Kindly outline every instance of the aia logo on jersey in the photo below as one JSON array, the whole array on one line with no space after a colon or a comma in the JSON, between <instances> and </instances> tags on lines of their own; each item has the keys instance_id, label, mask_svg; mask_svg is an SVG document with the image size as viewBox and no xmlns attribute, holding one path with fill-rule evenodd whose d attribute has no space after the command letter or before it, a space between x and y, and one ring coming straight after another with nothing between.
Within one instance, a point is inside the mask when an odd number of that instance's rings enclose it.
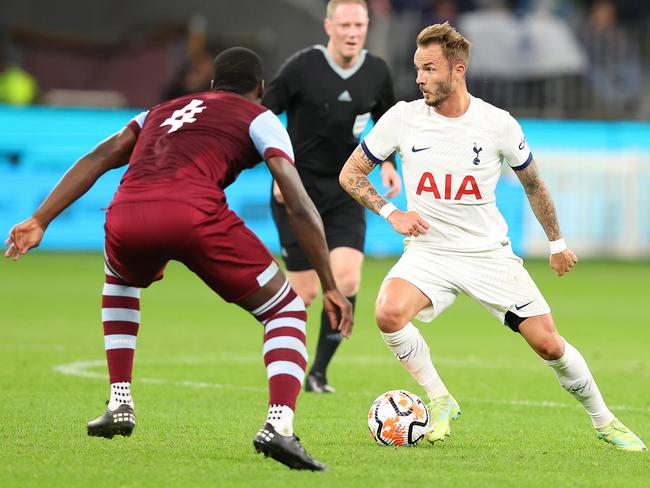
<instances>
[{"instance_id":1,"label":"aia logo on jersey","mask_svg":"<svg viewBox=\"0 0 650 488\"><path fill-rule=\"evenodd\" d=\"M431 193L435 199L455 200L459 200L465 195L473 195L477 201L483 199L474 176L469 175L464 176L460 184L456 187L452 174L445 174L444 181L444 194L441 196L437 182L433 174L429 172L424 172L421 177L416 190L416 195L421 195L424 193ZM452 197L452 192L454 196Z\"/></svg>"},{"instance_id":2,"label":"aia logo on jersey","mask_svg":"<svg viewBox=\"0 0 650 488\"><path fill-rule=\"evenodd\" d=\"M175 132L177 130L187 123L192 123L196 121L195 115L204 111L208 107L201 106L204 102L198 99L193 99L190 103L181 109L174 111L171 117L167 118L160 126L170 125L171 127L168 132L169 133Z\"/></svg>"},{"instance_id":3,"label":"aia logo on jersey","mask_svg":"<svg viewBox=\"0 0 650 488\"><path fill-rule=\"evenodd\" d=\"M483 149L482 147L478 148L476 143L474 143L474 145L473 150L476 155L476 156L473 160L473 164L476 165L480 164L480 161L479 154Z\"/></svg>"}]
</instances>

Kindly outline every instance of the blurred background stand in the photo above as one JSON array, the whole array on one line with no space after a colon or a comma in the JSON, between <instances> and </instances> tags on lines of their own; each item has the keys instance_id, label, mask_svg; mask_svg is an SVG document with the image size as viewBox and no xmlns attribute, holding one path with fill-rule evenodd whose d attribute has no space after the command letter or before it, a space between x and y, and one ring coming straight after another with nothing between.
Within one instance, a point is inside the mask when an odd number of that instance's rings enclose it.
<instances>
[{"instance_id":1,"label":"blurred background stand","mask_svg":"<svg viewBox=\"0 0 650 488\"><path fill-rule=\"evenodd\" d=\"M43 103L55 107L84 107L107 108L119 108L128 106L127 99L121 92L106 90L81 90L51 89L43 97Z\"/></svg>"}]
</instances>

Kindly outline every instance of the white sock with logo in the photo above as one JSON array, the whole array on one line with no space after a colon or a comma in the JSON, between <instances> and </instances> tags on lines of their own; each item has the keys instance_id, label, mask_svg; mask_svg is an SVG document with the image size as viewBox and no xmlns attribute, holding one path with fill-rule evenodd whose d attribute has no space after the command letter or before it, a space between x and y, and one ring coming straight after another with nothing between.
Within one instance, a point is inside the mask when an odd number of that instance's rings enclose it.
<instances>
[{"instance_id":1,"label":"white sock with logo","mask_svg":"<svg viewBox=\"0 0 650 488\"><path fill-rule=\"evenodd\" d=\"M422 386L431 400L440 396L447 395L448 391L438 374L432 362L428 345L418 329L409 321L405 327L398 331L393 333L382 333L383 339L395 356L402 364L416 381Z\"/></svg>"},{"instance_id":2,"label":"white sock with logo","mask_svg":"<svg viewBox=\"0 0 650 488\"><path fill-rule=\"evenodd\" d=\"M285 405L271 404L269 407L267 421L269 423L273 426L278 434L288 437L294 435L293 427L294 411L289 407Z\"/></svg>"},{"instance_id":3,"label":"white sock with logo","mask_svg":"<svg viewBox=\"0 0 650 488\"><path fill-rule=\"evenodd\" d=\"M118 382L111 384L110 393L110 397L108 407L109 410L113 411L117 409L120 405L125 404L129 405L134 409L134 403L131 394L130 386L130 382Z\"/></svg>"},{"instance_id":4,"label":"white sock with logo","mask_svg":"<svg viewBox=\"0 0 650 488\"><path fill-rule=\"evenodd\" d=\"M551 367L556 375L562 387L581 403L592 420L593 425L597 428L602 427L612 421L615 417L606 405L586 362L577 349L563 339L565 344L564 353L562 357L556 360L545 360L545 363Z\"/></svg>"}]
</instances>

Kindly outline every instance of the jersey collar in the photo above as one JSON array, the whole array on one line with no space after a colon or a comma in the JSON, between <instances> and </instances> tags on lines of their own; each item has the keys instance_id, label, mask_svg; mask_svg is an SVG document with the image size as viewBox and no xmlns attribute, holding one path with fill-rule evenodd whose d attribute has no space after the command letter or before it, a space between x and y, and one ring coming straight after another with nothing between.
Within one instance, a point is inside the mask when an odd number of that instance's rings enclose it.
<instances>
[{"instance_id":1,"label":"jersey collar","mask_svg":"<svg viewBox=\"0 0 650 488\"><path fill-rule=\"evenodd\" d=\"M468 118L473 111L477 103L475 97L470 94L470 102L467 110L463 114L458 117L447 117L439 113L432 107L425 104L427 111L429 115L451 123L460 122Z\"/></svg>"},{"instance_id":2,"label":"jersey collar","mask_svg":"<svg viewBox=\"0 0 650 488\"><path fill-rule=\"evenodd\" d=\"M361 49L359 57L357 63L349 68L345 69L339 66L332 58L324 45L315 45L314 48L321 51L332 70L336 72L342 79L347 79L354 75L361 67L365 61L367 53L367 49Z\"/></svg>"}]
</instances>

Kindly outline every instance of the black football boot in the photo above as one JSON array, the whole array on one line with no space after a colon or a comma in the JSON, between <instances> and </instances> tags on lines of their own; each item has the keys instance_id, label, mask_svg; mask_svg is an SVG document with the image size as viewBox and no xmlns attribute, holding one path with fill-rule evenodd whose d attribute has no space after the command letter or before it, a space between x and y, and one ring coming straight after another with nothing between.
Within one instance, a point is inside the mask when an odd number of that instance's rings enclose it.
<instances>
[{"instance_id":1,"label":"black football boot","mask_svg":"<svg viewBox=\"0 0 650 488\"><path fill-rule=\"evenodd\" d=\"M87 425L87 432L89 436L96 436L111 439L116 435L130 436L136 424L136 419L133 408L129 405L123 404L113 411L107 409L105 413L94 420L90 421Z\"/></svg>"},{"instance_id":2,"label":"black football boot","mask_svg":"<svg viewBox=\"0 0 650 488\"><path fill-rule=\"evenodd\" d=\"M263 453L266 457L270 457L292 469L304 470L321 471L326 469L325 465L312 458L306 451L299 442L299 438L294 435L289 437L278 434L270 423L266 423L257 433L253 441L254 446L257 452Z\"/></svg>"}]
</instances>

